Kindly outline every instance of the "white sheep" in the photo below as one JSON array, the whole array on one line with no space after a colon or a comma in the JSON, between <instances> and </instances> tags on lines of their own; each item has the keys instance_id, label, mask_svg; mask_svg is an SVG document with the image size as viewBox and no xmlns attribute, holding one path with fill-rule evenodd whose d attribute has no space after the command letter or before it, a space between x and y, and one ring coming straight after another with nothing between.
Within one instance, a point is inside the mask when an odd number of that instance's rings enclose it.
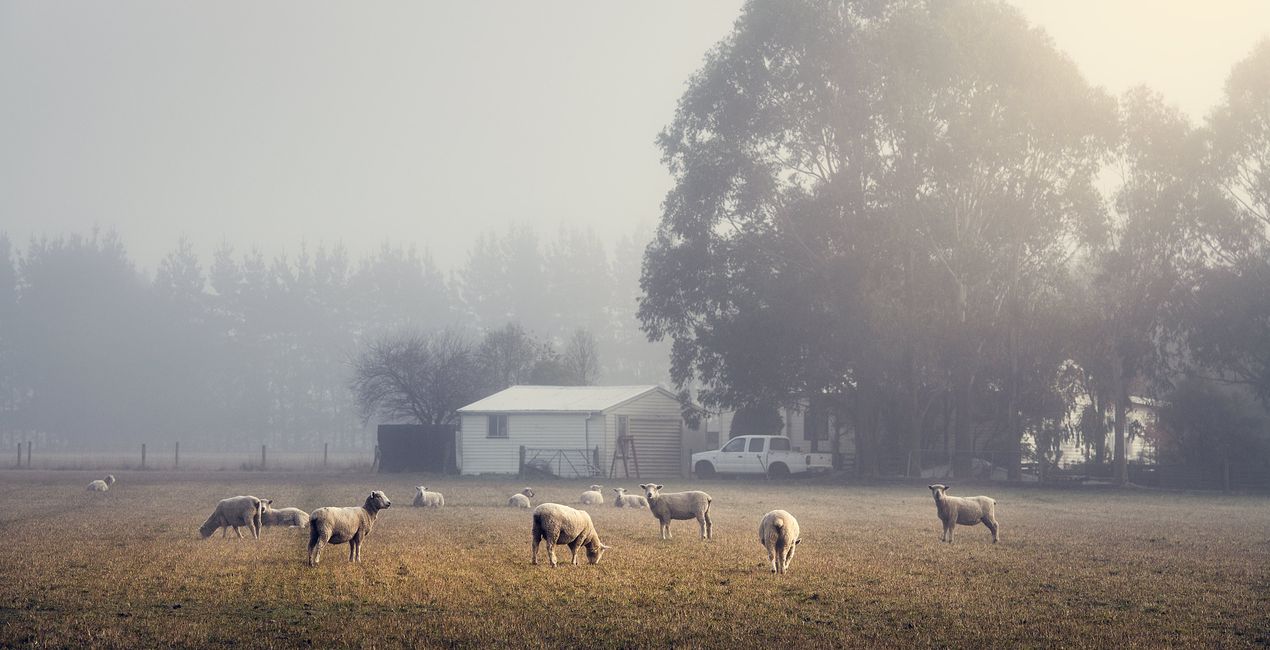
<instances>
[{"instance_id":1,"label":"white sheep","mask_svg":"<svg viewBox=\"0 0 1270 650\"><path fill-rule=\"evenodd\" d=\"M993 544L999 542L999 526L995 518L995 500L987 496L959 497L945 495L948 486L941 484L927 486L932 492L939 517L943 524L940 540L952 543L954 530L957 524L972 526L982 522L991 532Z\"/></svg>"},{"instance_id":2,"label":"white sheep","mask_svg":"<svg viewBox=\"0 0 1270 650\"><path fill-rule=\"evenodd\" d=\"M602 505L604 502L601 485L591 485L588 491L584 491L581 496L580 502L585 505Z\"/></svg>"},{"instance_id":3,"label":"white sheep","mask_svg":"<svg viewBox=\"0 0 1270 650\"><path fill-rule=\"evenodd\" d=\"M308 545L309 557L308 562L309 566L316 566L320 561L320 555L323 545L350 543L349 562L360 562L361 544L372 531L378 512L391 506L391 502L382 491L377 490L370 493L362 506L350 507L321 507L310 514L310 540Z\"/></svg>"},{"instance_id":4,"label":"white sheep","mask_svg":"<svg viewBox=\"0 0 1270 650\"><path fill-rule=\"evenodd\" d=\"M765 514L761 520L759 527L759 541L766 548L769 561L772 567L772 572L782 574L786 573L794 555L797 546L800 542L800 530L798 522L789 512L782 510L774 510Z\"/></svg>"},{"instance_id":5,"label":"white sheep","mask_svg":"<svg viewBox=\"0 0 1270 650\"><path fill-rule=\"evenodd\" d=\"M109 490L109 489L116 481L114 476L108 474L103 481L102 479L95 480L89 483L86 489L87 491L96 492L104 492Z\"/></svg>"},{"instance_id":6,"label":"white sheep","mask_svg":"<svg viewBox=\"0 0 1270 650\"><path fill-rule=\"evenodd\" d=\"M641 495L627 495L625 488L611 488L616 494L614 501L614 507L621 508L623 507L645 509L649 507L647 499Z\"/></svg>"},{"instance_id":7,"label":"white sheep","mask_svg":"<svg viewBox=\"0 0 1270 650\"><path fill-rule=\"evenodd\" d=\"M525 487L518 493L512 495L508 500L507 505L510 507L515 507L527 509L531 507L531 503L530 499L534 496L533 490L529 487Z\"/></svg>"},{"instance_id":8,"label":"white sheep","mask_svg":"<svg viewBox=\"0 0 1270 650\"><path fill-rule=\"evenodd\" d=\"M669 527L671 520L682 520L695 519L699 522L702 539L710 539L712 532L712 523L708 513L712 499L707 493L700 491L692 491L662 494L658 492L665 486L651 483L639 485L644 490L650 511L661 523L661 536L663 540L672 538Z\"/></svg>"},{"instance_id":9,"label":"white sheep","mask_svg":"<svg viewBox=\"0 0 1270 650\"><path fill-rule=\"evenodd\" d=\"M262 498L262 516L261 520L263 526L282 526L303 528L307 527L310 518L309 514L297 508L292 507L279 509L275 509L271 507L272 500Z\"/></svg>"},{"instance_id":10,"label":"white sheep","mask_svg":"<svg viewBox=\"0 0 1270 650\"><path fill-rule=\"evenodd\" d=\"M263 500L253 496L236 496L219 501L213 512L198 530L204 539L210 537L218 529L224 529L222 537L227 536L228 530L232 527L239 539L243 538L240 527L248 527L255 539L259 539L263 516L264 503L272 501Z\"/></svg>"},{"instance_id":11,"label":"white sheep","mask_svg":"<svg viewBox=\"0 0 1270 650\"><path fill-rule=\"evenodd\" d=\"M428 492L425 486L417 486L412 506L415 507L444 507L444 498L442 494L438 492Z\"/></svg>"},{"instance_id":12,"label":"white sheep","mask_svg":"<svg viewBox=\"0 0 1270 650\"><path fill-rule=\"evenodd\" d=\"M577 565L577 553L579 545L586 548L587 557L589 564L598 564L605 550L611 547L601 543L589 513L563 505L551 503L543 503L533 510L531 563L536 565L539 545L541 541L546 541L546 553L552 568L557 567L557 559L554 548L556 544L565 544L570 548L572 556L571 560L573 565Z\"/></svg>"}]
</instances>

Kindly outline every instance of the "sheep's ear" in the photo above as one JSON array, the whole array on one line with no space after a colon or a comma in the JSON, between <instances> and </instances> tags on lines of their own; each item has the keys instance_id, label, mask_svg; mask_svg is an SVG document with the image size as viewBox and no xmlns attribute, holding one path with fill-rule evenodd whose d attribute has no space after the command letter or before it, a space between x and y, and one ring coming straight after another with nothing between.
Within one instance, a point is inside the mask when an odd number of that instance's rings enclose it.
<instances>
[{"instance_id":1,"label":"sheep's ear","mask_svg":"<svg viewBox=\"0 0 1270 650\"><path fill-rule=\"evenodd\" d=\"M664 488L664 485L659 484L655 486L657 490L660 490Z\"/></svg>"},{"instance_id":2,"label":"sheep's ear","mask_svg":"<svg viewBox=\"0 0 1270 650\"><path fill-rule=\"evenodd\" d=\"M640 486L639 487L643 489L647 489L647 485L649 484L640 484Z\"/></svg>"},{"instance_id":3,"label":"sheep's ear","mask_svg":"<svg viewBox=\"0 0 1270 650\"><path fill-rule=\"evenodd\" d=\"M272 504L274 501L271 499L262 499L263 503L268 504Z\"/></svg>"}]
</instances>

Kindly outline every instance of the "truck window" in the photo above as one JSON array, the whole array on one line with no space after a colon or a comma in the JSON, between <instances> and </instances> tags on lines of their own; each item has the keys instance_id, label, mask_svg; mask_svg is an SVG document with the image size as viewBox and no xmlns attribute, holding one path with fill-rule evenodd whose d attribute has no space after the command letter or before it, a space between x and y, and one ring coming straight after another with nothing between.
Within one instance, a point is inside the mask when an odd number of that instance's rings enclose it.
<instances>
[{"instance_id":1,"label":"truck window","mask_svg":"<svg viewBox=\"0 0 1270 650\"><path fill-rule=\"evenodd\" d=\"M748 452L759 452L763 451L765 439L760 437L750 438Z\"/></svg>"},{"instance_id":2,"label":"truck window","mask_svg":"<svg viewBox=\"0 0 1270 650\"><path fill-rule=\"evenodd\" d=\"M791 448L791 444L789 438L771 438L770 451L789 451Z\"/></svg>"},{"instance_id":3,"label":"truck window","mask_svg":"<svg viewBox=\"0 0 1270 650\"><path fill-rule=\"evenodd\" d=\"M742 452L745 448L745 438L736 438L731 440L723 447L721 451L726 452Z\"/></svg>"}]
</instances>

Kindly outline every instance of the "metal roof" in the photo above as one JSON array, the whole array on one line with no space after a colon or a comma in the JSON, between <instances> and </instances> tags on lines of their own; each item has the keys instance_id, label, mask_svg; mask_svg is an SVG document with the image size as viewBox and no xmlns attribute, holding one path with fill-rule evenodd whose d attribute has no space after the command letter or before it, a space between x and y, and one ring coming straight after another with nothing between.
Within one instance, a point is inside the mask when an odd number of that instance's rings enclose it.
<instances>
[{"instance_id":1,"label":"metal roof","mask_svg":"<svg viewBox=\"0 0 1270 650\"><path fill-rule=\"evenodd\" d=\"M629 386L536 386L523 385L511 387L461 408L458 412L601 412L654 391L669 392L655 385Z\"/></svg>"}]
</instances>

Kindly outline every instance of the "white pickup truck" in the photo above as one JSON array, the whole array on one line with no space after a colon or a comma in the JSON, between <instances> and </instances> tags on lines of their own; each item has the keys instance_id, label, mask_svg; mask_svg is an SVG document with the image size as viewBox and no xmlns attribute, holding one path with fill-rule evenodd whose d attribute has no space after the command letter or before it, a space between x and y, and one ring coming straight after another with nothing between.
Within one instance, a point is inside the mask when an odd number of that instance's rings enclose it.
<instances>
[{"instance_id":1,"label":"white pickup truck","mask_svg":"<svg viewBox=\"0 0 1270 650\"><path fill-rule=\"evenodd\" d=\"M833 466L832 455L828 453L805 453L793 450L790 439L784 436L764 435L745 435L732 438L721 449L692 454L691 465L697 477L704 478L718 474L765 474L775 477L801 473L831 470Z\"/></svg>"}]
</instances>

